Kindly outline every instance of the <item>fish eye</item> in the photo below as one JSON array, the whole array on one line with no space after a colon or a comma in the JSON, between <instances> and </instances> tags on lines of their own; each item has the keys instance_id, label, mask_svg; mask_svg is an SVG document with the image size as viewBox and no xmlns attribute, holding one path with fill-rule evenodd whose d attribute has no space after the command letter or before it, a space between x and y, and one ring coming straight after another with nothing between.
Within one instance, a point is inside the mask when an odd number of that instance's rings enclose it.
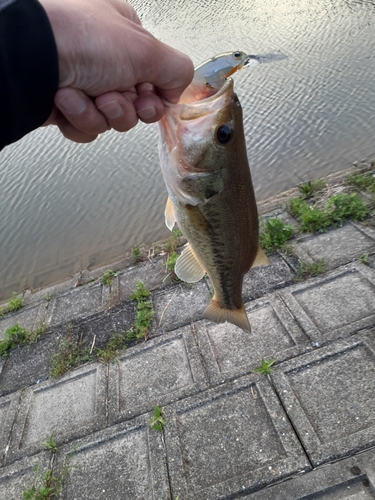
<instances>
[{"instance_id":1,"label":"fish eye","mask_svg":"<svg viewBox=\"0 0 375 500\"><path fill-rule=\"evenodd\" d=\"M232 136L232 129L229 125L225 124L221 126L220 126L217 131L217 139L221 144L225 144L229 142Z\"/></svg>"},{"instance_id":2,"label":"fish eye","mask_svg":"<svg viewBox=\"0 0 375 500\"><path fill-rule=\"evenodd\" d=\"M240 51L236 51L233 53L233 57L236 59L240 59L242 54Z\"/></svg>"}]
</instances>

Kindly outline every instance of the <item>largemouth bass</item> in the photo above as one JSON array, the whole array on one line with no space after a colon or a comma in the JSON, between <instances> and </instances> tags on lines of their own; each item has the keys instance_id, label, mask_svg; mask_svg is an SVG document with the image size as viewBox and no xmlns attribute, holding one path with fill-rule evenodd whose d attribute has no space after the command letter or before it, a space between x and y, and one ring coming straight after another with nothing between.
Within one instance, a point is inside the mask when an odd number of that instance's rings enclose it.
<instances>
[{"instance_id":1,"label":"largemouth bass","mask_svg":"<svg viewBox=\"0 0 375 500\"><path fill-rule=\"evenodd\" d=\"M245 63L243 52L231 53L238 57L224 62L226 54L219 56L228 67L218 76L217 72L209 74L213 62L217 64L215 58L207 62L208 67L199 66L192 84L184 93L178 104L165 103L165 114L159 123L159 150L162 170L169 196L165 213L167 227L171 230L176 222L189 243L176 262L175 273L182 281L197 282L207 273L214 289L214 295L204 312L204 318L219 323L227 321L249 332L250 326L242 300L242 287L244 275L255 265L268 264L269 260L259 246L258 214L247 156L241 105L233 89L233 80L227 77Z\"/></svg>"}]
</instances>

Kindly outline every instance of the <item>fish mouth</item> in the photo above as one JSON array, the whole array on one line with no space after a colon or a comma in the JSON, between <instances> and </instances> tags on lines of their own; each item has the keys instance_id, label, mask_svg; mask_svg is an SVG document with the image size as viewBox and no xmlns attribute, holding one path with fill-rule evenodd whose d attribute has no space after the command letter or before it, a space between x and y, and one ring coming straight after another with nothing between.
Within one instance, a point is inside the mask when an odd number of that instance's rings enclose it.
<instances>
[{"instance_id":1,"label":"fish mouth","mask_svg":"<svg viewBox=\"0 0 375 500\"><path fill-rule=\"evenodd\" d=\"M181 102L173 104L164 100L165 109L165 113L163 117L159 122L159 126L164 137L171 151L181 139L181 135L185 126L189 126L189 122L194 121L194 126L198 133L210 128L215 120L218 113L226 107L233 99L234 94L233 89L233 80L230 78L225 80L221 88L213 94L201 99L197 99L187 103Z\"/></svg>"},{"instance_id":2,"label":"fish mouth","mask_svg":"<svg viewBox=\"0 0 375 500\"><path fill-rule=\"evenodd\" d=\"M207 104L209 105L219 99L224 95L228 93L233 93L233 82L232 78L228 78L223 81L223 85L217 90L209 86L206 88L199 85L195 86L193 81L191 85L185 90L177 104L173 104L163 99L164 105L168 108L179 106L184 106L188 107L193 106L199 106ZM230 95L228 99L229 101Z\"/></svg>"}]
</instances>

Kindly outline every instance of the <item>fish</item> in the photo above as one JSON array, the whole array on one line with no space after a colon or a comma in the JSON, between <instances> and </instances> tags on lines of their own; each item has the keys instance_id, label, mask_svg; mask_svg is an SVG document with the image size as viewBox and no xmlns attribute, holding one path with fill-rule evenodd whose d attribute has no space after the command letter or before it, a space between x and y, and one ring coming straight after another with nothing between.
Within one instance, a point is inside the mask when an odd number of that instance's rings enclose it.
<instances>
[{"instance_id":1,"label":"fish","mask_svg":"<svg viewBox=\"0 0 375 500\"><path fill-rule=\"evenodd\" d=\"M181 280L190 283L197 282L207 274L213 287L214 294L203 314L205 319L218 323L229 322L250 333L251 327L243 304L242 289L244 276L253 266L270 264L269 260L259 245L259 229L257 208L247 155L243 124L242 108L234 89L234 83L231 75L244 67L249 58L244 52L237 51L218 55L196 68L192 84L184 91L177 105L165 101L165 114L159 122L159 154L161 167L168 193L168 199L165 211L165 223L171 231L176 223L188 242L175 264L175 273Z\"/></svg>"}]
</instances>

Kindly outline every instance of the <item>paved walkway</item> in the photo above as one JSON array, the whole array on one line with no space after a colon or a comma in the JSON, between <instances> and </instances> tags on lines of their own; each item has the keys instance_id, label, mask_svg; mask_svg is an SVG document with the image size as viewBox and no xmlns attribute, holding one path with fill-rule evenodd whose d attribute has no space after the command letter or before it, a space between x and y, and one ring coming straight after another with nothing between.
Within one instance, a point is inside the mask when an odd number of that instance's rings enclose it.
<instances>
[{"instance_id":1,"label":"paved walkway","mask_svg":"<svg viewBox=\"0 0 375 500\"><path fill-rule=\"evenodd\" d=\"M209 299L209 284L204 280L193 286L169 282L162 256L120 271L109 288L96 281L74 288L70 282L27 296L24 308L0 320L0 336L14 323L32 329L43 323L49 327L36 343L12 350L9 357L0 361L0 500L20 499L46 469L62 480L61 498L66 500L121 499L138 500L285 499L375 499L375 257L375 229L352 222L325 233L300 237L294 240L295 256L287 256L277 253L271 256L272 266L256 268L246 275L243 293L252 330L250 335L229 324L218 325L202 320L202 313ZM151 290L155 316L149 340L128 349L112 364L94 362L76 368L57 380L49 378L52 357L64 337L94 347L104 346L112 332L126 331L135 321L135 305L129 298L139 279ZM326 273L296 284L295 275L299 260L314 262L325 258ZM289 213L281 208L283 197L261 205L261 210L294 222ZM149 427L154 404L163 407L166 424L161 433ZM253 373L262 357L276 360L271 376ZM43 443L53 434L58 453L46 450ZM368 266L357 259L368 253Z\"/></svg>"}]
</instances>

